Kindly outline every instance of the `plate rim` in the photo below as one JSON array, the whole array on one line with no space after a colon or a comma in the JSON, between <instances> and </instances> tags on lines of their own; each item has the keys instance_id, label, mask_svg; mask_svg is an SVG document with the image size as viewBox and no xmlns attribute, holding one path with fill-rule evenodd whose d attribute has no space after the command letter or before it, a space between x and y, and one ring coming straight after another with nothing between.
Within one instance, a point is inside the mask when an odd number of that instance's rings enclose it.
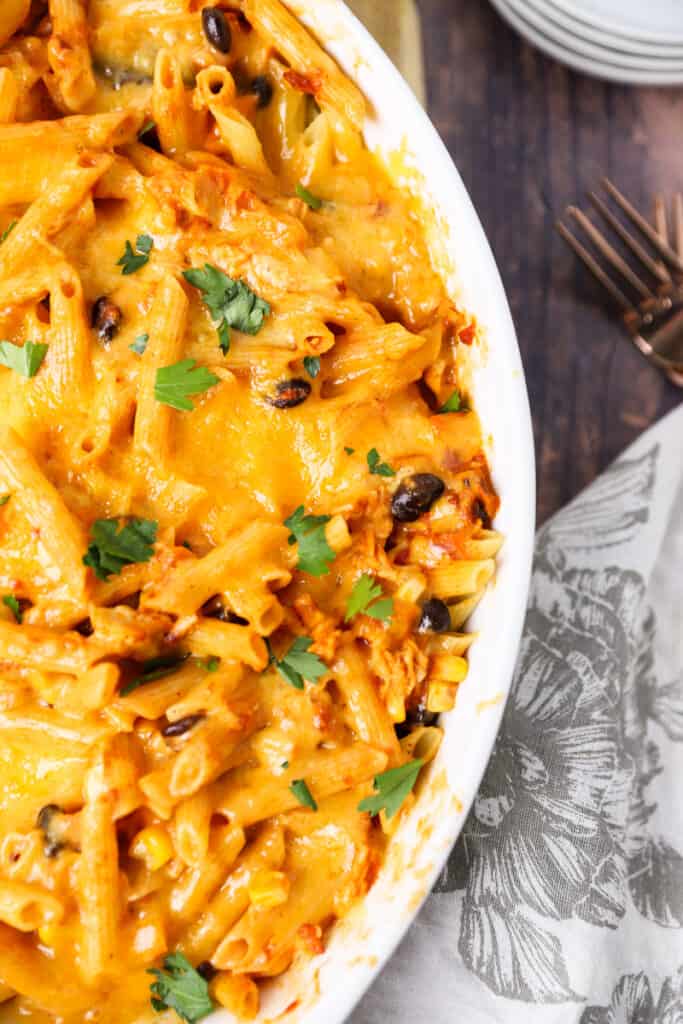
<instances>
[{"instance_id":1,"label":"plate rim","mask_svg":"<svg viewBox=\"0 0 683 1024\"><path fill-rule=\"evenodd\" d=\"M558 24L538 10L535 0L506 0L510 7L540 32L545 34L560 46L568 46L576 53L618 68L642 71L683 72L683 50L680 58L674 59L665 58L657 59L610 51L609 47L588 42Z\"/></svg>"},{"instance_id":2,"label":"plate rim","mask_svg":"<svg viewBox=\"0 0 683 1024\"><path fill-rule=\"evenodd\" d=\"M579 53L568 48L564 49L532 26L514 10L508 6L507 0L489 0L502 18L517 32L531 44L558 62L588 76L616 83L628 85L646 85L662 87L683 85L683 66L679 75L668 72L643 71L604 64L596 61L588 61Z\"/></svg>"},{"instance_id":3,"label":"plate rim","mask_svg":"<svg viewBox=\"0 0 683 1024\"><path fill-rule=\"evenodd\" d=\"M655 32L648 32L638 29L634 32L626 30L617 22L613 22L598 15L592 18L585 14L580 14L572 10L567 0L552 0L556 5L563 8L569 15L594 26L598 29L606 30L615 35L639 39L657 44L671 42L669 31ZM683 44L683 34L680 39L680 43ZM679 39L675 42L678 46Z\"/></svg>"},{"instance_id":4,"label":"plate rim","mask_svg":"<svg viewBox=\"0 0 683 1024\"><path fill-rule=\"evenodd\" d=\"M549 19L587 42L600 44L604 39L610 48L620 53L652 57L656 60L680 58L683 62L683 37L679 43L656 44L636 39L630 36L618 36L603 29L598 29L579 18L568 14L553 0L525 0L532 6L539 10L547 11Z\"/></svg>"}]
</instances>

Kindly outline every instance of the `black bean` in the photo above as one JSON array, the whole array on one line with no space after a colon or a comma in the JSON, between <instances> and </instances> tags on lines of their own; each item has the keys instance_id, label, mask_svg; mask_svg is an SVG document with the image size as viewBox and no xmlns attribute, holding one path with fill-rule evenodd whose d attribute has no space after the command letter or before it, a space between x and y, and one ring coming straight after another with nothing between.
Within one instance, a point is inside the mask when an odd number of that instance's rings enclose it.
<instances>
[{"instance_id":1,"label":"black bean","mask_svg":"<svg viewBox=\"0 0 683 1024\"><path fill-rule=\"evenodd\" d=\"M249 92L254 93L258 99L257 105L259 109L266 108L271 102L273 95L273 87L269 79L264 75L259 75L252 80L249 86Z\"/></svg>"},{"instance_id":2,"label":"black bean","mask_svg":"<svg viewBox=\"0 0 683 1024\"><path fill-rule=\"evenodd\" d=\"M53 858L68 845L60 835L59 820L65 813L59 805L49 804L42 807L37 816L36 825L44 834L44 853L46 857Z\"/></svg>"},{"instance_id":3,"label":"black bean","mask_svg":"<svg viewBox=\"0 0 683 1024\"><path fill-rule=\"evenodd\" d=\"M52 819L54 815L63 813L62 809L59 805L53 804L49 804L42 807L37 815L36 826L40 829L45 832L49 829Z\"/></svg>"},{"instance_id":4,"label":"black bean","mask_svg":"<svg viewBox=\"0 0 683 1024\"><path fill-rule=\"evenodd\" d=\"M101 340L108 343L112 341L118 331L122 318L122 310L106 296L102 296L96 300L93 306L91 318L91 323Z\"/></svg>"},{"instance_id":5,"label":"black bean","mask_svg":"<svg viewBox=\"0 0 683 1024\"><path fill-rule=\"evenodd\" d=\"M434 725L438 718L438 714L427 710L426 697L422 696L418 703L407 709L407 722L413 726L421 726L428 727Z\"/></svg>"},{"instance_id":6,"label":"black bean","mask_svg":"<svg viewBox=\"0 0 683 1024\"><path fill-rule=\"evenodd\" d=\"M220 596L216 595L208 601L202 606L201 613L203 616L217 619L224 622L241 625L248 625L248 620L237 615L226 606Z\"/></svg>"},{"instance_id":7,"label":"black bean","mask_svg":"<svg viewBox=\"0 0 683 1024\"><path fill-rule=\"evenodd\" d=\"M446 632L452 629L450 614L448 607L443 601L437 598L430 598L424 603L418 627L418 632Z\"/></svg>"},{"instance_id":8,"label":"black bean","mask_svg":"<svg viewBox=\"0 0 683 1024\"><path fill-rule=\"evenodd\" d=\"M428 511L437 499L444 493L445 487L444 483L439 477L429 473L420 473L407 478L400 484L392 498L391 509L394 519L400 522L412 522Z\"/></svg>"},{"instance_id":9,"label":"black bean","mask_svg":"<svg viewBox=\"0 0 683 1024\"><path fill-rule=\"evenodd\" d=\"M473 517L481 520L483 529L490 530L492 525L490 517L486 508L482 500L478 498L472 503L471 510Z\"/></svg>"},{"instance_id":10,"label":"black bean","mask_svg":"<svg viewBox=\"0 0 683 1024\"><path fill-rule=\"evenodd\" d=\"M186 733L205 717L204 713L196 713L198 714L189 715L176 721L170 723L161 730L163 736L167 738L180 736Z\"/></svg>"},{"instance_id":11,"label":"black bean","mask_svg":"<svg viewBox=\"0 0 683 1024\"><path fill-rule=\"evenodd\" d=\"M311 386L308 381L301 379L292 379L278 382L276 389L277 393L275 397L269 398L269 403L276 407L283 409L296 407L304 402L309 396L311 392Z\"/></svg>"},{"instance_id":12,"label":"black bean","mask_svg":"<svg viewBox=\"0 0 683 1024\"><path fill-rule=\"evenodd\" d=\"M157 127L154 122L149 122L144 128L139 136L139 140L141 143L159 153L161 153L162 149Z\"/></svg>"},{"instance_id":13,"label":"black bean","mask_svg":"<svg viewBox=\"0 0 683 1024\"><path fill-rule=\"evenodd\" d=\"M211 981L217 973L217 970L210 961L204 961L198 965L196 969L197 971L206 982Z\"/></svg>"},{"instance_id":14,"label":"black bean","mask_svg":"<svg viewBox=\"0 0 683 1024\"><path fill-rule=\"evenodd\" d=\"M230 27L224 13L217 7L205 7L202 11L202 25L205 36L210 45L223 54L227 54L231 51L232 39Z\"/></svg>"},{"instance_id":15,"label":"black bean","mask_svg":"<svg viewBox=\"0 0 683 1024\"><path fill-rule=\"evenodd\" d=\"M404 722L395 725L395 731L398 738L402 739L407 736L417 727L429 727L435 724L438 719L438 713L430 712L427 708L425 695L422 695L417 703L408 706L406 710L406 718Z\"/></svg>"}]
</instances>

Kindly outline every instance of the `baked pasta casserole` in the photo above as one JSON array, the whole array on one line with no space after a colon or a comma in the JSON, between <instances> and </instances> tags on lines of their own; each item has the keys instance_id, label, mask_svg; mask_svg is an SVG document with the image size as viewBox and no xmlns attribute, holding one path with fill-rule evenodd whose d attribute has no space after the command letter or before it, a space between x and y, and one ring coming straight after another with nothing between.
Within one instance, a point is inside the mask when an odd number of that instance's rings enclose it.
<instances>
[{"instance_id":1,"label":"baked pasta casserole","mask_svg":"<svg viewBox=\"0 0 683 1024\"><path fill-rule=\"evenodd\" d=\"M415 801L421 771L439 747L438 715L451 709L467 671L465 622L493 574L500 539L492 527L497 505L463 368L478 328L450 299L430 260L417 199L399 188L363 143L364 98L280 0L22 0L0 3L0 1000L0 1020L132 1023L165 1013L193 1024L221 1005L243 1019L257 1014L262 981L323 950L330 925L369 891L387 842Z\"/></svg>"}]
</instances>

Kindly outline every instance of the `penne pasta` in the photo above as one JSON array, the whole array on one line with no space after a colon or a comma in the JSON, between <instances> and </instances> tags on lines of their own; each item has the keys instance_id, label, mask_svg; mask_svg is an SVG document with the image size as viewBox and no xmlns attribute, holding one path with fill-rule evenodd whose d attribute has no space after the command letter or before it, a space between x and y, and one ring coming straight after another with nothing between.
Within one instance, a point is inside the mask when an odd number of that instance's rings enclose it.
<instances>
[{"instance_id":1,"label":"penne pasta","mask_svg":"<svg viewBox=\"0 0 683 1024\"><path fill-rule=\"evenodd\" d=\"M0 1016L1 1020L140 1023L156 1011L198 1021L214 1007L246 1019L258 1013L262 982L287 970L295 958L323 953L331 927L365 896L405 818L422 821L420 788L438 777L442 727L432 719L455 706L460 685L470 687L466 622L493 578L502 536L494 529L498 505L469 384L477 341L474 315L456 307L437 271L419 203L394 159L385 163L365 143L366 99L296 15L288 0L46 0L1 0L0 5L0 774Z\"/></svg>"}]
</instances>

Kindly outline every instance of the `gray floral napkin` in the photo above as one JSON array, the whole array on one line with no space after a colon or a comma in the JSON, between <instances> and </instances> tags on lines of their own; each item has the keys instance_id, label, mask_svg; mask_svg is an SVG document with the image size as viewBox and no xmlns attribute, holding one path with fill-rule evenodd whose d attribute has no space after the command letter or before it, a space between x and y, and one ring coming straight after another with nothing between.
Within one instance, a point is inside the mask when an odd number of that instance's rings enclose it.
<instances>
[{"instance_id":1,"label":"gray floral napkin","mask_svg":"<svg viewBox=\"0 0 683 1024\"><path fill-rule=\"evenodd\" d=\"M400 948L349 1020L354 1024L489 1024L683 1024L683 406L646 433L589 488L539 530L526 626L510 700L483 784L448 865Z\"/></svg>"}]
</instances>

